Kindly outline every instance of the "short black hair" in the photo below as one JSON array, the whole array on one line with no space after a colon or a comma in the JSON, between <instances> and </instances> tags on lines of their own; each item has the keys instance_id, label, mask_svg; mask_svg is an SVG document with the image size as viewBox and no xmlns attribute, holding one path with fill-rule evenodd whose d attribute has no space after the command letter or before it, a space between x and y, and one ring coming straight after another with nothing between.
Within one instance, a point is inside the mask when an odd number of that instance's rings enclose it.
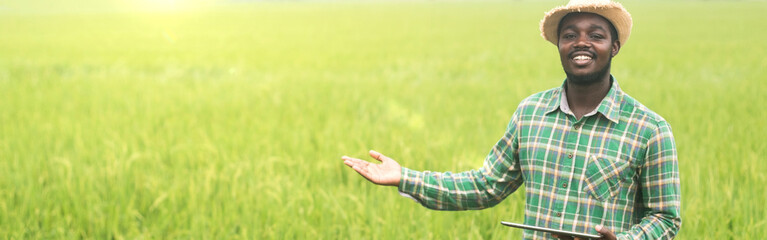
<instances>
[{"instance_id":1,"label":"short black hair","mask_svg":"<svg viewBox=\"0 0 767 240\"><path fill-rule=\"evenodd\" d=\"M571 14L577 14L586 13L593 14L600 17L606 21L608 23L609 29L611 36L612 41L619 41L618 37L619 37L616 29L612 23L611 21L600 15L595 13L585 12L570 12L560 19L560 21L558 24L557 32L557 36L558 38L561 31L561 22Z\"/></svg>"}]
</instances>

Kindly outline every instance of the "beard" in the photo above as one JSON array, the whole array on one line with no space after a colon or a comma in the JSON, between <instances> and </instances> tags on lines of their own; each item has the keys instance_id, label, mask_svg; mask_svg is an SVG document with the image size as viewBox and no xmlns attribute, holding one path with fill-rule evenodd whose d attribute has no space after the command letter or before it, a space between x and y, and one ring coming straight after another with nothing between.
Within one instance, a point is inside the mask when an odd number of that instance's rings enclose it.
<instances>
[{"instance_id":1,"label":"beard","mask_svg":"<svg viewBox=\"0 0 767 240\"><path fill-rule=\"evenodd\" d=\"M611 65L612 55L610 58L607 65L606 65L601 69L592 73L580 76L575 75L565 69L566 77L567 75L567 80L571 83L578 85L589 85L594 84L602 80L609 72Z\"/></svg>"}]
</instances>

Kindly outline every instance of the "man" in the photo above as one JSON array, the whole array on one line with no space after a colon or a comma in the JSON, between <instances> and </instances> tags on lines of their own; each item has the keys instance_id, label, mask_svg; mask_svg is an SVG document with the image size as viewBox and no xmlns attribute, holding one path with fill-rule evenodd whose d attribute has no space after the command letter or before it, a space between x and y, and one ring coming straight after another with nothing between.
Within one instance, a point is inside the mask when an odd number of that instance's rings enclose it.
<instances>
[{"instance_id":1,"label":"man","mask_svg":"<svg viewBox=\"0 0 767 240\"><path fill-rule=\"evenodd\" d=\"M418 172L402 167L395 161L373 150L369 154L383 164L375 164L344 156L344 163L372 182L381 185L397 186L402 194L413 198L428 208L444 210L482 209L494 206L524 183L526 193L525 224L600 235L605 239L672 239L681 227L680 207L681 194L676 149L669 124L662 118L622 91L610 71L612 57L616 56L629 37L632 22L630 14L620 4L606 0L573 0L566 6L556 8L547 13L541 23L542 37L558 46L561 62L567 78L561 87L535 94L522 101L510 120L506 133L491 150L480 169L454 174L450 173ZM524 239L546 239L559 237L543 232L524 230Z\"/></svg>"}]
</instances>

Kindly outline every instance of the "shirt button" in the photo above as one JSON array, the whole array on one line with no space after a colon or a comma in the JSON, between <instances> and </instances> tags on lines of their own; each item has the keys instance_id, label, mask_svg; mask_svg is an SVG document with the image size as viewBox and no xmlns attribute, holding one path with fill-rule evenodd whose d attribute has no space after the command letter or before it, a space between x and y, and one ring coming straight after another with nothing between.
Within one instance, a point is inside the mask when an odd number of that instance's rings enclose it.
<instances>
[{"instance_id":1,"label":"shirt button","mask_svg":"<svg viewBox=\"0 0 767 240\"><path fill-rule=\"evenodd\" d=\"M581 124L576 124L575 126L574 124L574 129L577 130L579 129L580 125Z\"/></svg>"},{"instance_id":2,"label":"shirt button","mask_svg":"<svg viewBox=\"0 0 767 240\"><path fill-rule=\"evenodd\" d=\"M569 153L568 156L568 158L573 158L573 154L571 153Z\"/></svg>"},{"instance_id":3,"label":"shirt button","mask_svg":"<svg viewBox=\"0 0 767 240\"><path fill-rule=\"evenodd\" d=\"M561 212L557 212L556 215L557 217L561 217L562 216Z\"/></svg>"},{"instance_id":4,"label":"shirt button","mask_svg":"<svg viewBox=\"0 0 767 240\"><path fill-rule=\"evenodd\" d=\"M567 186L567 183L563 183L562 186L564 188L568 187Z\"/></svg>"}]
</instances>

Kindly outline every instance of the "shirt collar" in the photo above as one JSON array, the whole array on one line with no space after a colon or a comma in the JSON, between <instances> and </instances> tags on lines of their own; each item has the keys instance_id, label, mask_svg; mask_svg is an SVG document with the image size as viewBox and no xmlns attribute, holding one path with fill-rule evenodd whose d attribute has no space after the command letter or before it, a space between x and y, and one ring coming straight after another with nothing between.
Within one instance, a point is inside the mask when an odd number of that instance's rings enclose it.
<instances>
[{"instance_id":1,"label":"shirt collar","mask_svg":"<svg viewBox=\"0 0 767 240\"><path fill-rule=\"evenodd\" d=\"M618 123L620 114L620 104L622 101L623 93L614 77L611 74L611 85L610 89L605 97L594 111L583 116L587 117L599 113L605 116L609 120ZM564 82L563 85L555 89L548 104L546 114L559 110L567 114L573 114L566 102L566 95L564 89L566 82Z\"/></svg>"}]
</instances>

